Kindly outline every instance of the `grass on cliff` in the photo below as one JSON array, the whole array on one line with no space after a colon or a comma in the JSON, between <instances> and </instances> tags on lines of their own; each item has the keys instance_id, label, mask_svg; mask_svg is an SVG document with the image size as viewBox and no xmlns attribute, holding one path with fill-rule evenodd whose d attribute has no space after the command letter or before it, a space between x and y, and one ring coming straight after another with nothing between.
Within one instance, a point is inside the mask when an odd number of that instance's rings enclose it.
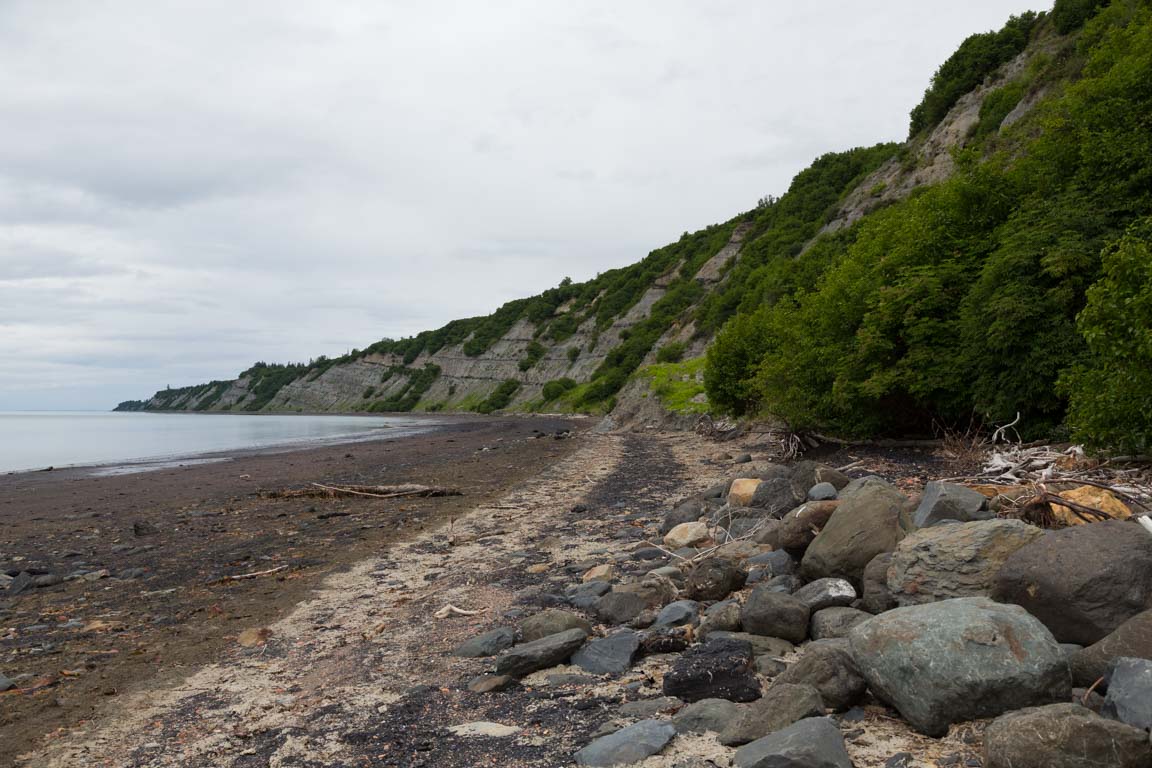
<instances>
[{"instance_id":1,"label":"grass on cliff","mask_svg":"<svg viewBox=\"0 0 1152 768\"><path fill-rule=\"evenodd\" d=\"M638 376L648 380L649 390L653 396L657 398L665 409L675 414L704 414L710 411L708 402L699 402L698 398L706 393L703 378L705 358L701 357L678 363L661 363L644 367L638 372Z\"/></svg>"}]
</instances>

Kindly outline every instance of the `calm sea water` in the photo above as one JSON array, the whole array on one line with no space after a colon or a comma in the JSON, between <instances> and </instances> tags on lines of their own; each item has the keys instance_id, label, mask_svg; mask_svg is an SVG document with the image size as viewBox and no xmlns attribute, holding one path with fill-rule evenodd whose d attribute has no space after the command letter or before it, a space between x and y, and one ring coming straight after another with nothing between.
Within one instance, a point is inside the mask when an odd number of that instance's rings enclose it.
<instances>
[{"instance_id":1,"label":"calm sea water","mask_svg":"<svg viewBox=\"0 0 1152 768\"><path fill-rule=\"evenodd\" d=\"M0 473L80 465L124 465L123 471L136 471L170 465L173 459L246 449L394 437L421 431L431 425L428 420L400 417L374 417L307 415L165 414L88 412L0 412Z\"/></svg>"}]
</instances>

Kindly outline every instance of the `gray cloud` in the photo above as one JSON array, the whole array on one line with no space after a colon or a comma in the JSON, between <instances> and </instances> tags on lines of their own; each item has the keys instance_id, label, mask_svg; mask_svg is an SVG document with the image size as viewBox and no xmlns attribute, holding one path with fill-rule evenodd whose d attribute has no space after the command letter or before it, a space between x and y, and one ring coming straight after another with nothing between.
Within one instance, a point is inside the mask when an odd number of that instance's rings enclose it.
<instances>
[{"instance_id":1,"label":"gray cloud","mask_svg":"<svg viewBox=\"0 0 1152 768\"><path fill-rule=\"evenodd\" d=\"M329 5L297 0L105 0L3 0L0 11L0 407L101 407L160 388L231 376L254 360L301 360L440 325L453 317L486 313L504 301L635 261L686 231L723 220L786 188L791 177L820 153L903 137L907 116L936 68L966 34L994 27L1031 4L1022 0L986 0L941 6L912 0L797 5L746 0L546 3L513 0L492 4L353 0Z\"/></svg>"}]
</instances>

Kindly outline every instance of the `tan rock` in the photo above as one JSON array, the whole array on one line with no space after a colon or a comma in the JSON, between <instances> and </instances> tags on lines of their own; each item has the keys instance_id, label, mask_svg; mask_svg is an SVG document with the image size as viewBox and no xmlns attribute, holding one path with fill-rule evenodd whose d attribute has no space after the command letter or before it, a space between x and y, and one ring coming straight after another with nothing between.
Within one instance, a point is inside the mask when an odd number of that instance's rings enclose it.
<instances>
[{"instance_id":1,"label":"tan rock","mask_svg":"<svg viewBox=\"0 0 1152 768\"><path fill-rule=\"evenodd\" d=\"M691 522L681 524L672 529L664 538L664 545L675 549L692 546L706 542L711 538L707 524L700 522Z\"/></svg>"},{"instance_id":2,"label":"tan rock","mask_svg":"<svg viewBox=\"0 0 1152 768\"><path fill-rule=\"evenodd\" d=\"M1127 519L1131 517L1131 511L1124 502L1108 490L1092 486L1084 485L1068 491L1060 491L1058 495L1067 500L1083 506L1091 507L1107 513L1115 519ZM1065 525L1080 525L1088 522L1079 517L1068 507L1053 503L1051 507L1056 518Z\"/></svg>"},{"instance_id":3,"label":"tan rock","mask_svg":"<svg viewBox=\"0 0 1152 768\"><path fill-rule=\"evenodd\" d=\"M532 564L526 568L526 572L530 574L541 574L547 572L552 566L546 563Z\"/></svg>"},{"instance_id":4,"label":"tan rock","mask_svg":"<svg viewBox=\"0 0 1152 768\"><path fill-rule=\"evenodd\" d=\"M751 504L754 494L762 482L761 480L753 478L741 478L733 481L728 494L727 499L729 505L737 507L747 507Z\"/></svg>"},{"instance_id":5,"label":"tan rock","mask_svg":"<svg viewBox=\"0 0 1152 768\"><path fill-rule=\"evenodd\" d=\"M611 581L615 579L617 574L616 568L611 564L602 564L589 569L582 575L582 582L601 581Z\"/></svg>"}]
</instances>

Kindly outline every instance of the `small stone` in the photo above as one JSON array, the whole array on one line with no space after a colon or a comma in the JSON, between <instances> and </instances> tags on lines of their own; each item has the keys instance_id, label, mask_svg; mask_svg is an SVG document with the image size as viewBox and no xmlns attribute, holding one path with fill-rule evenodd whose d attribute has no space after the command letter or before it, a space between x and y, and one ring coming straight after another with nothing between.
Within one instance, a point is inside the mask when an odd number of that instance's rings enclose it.
<instances>
[{"instance_id":1,"label":"small stone","mask_svg":"<svg viewBox=\"0 0 1152 768\"><path fill-rule=\"evenodd\" d=\"M506 651L496 660L496 673L520 677L535 671L558 665L568 660L586 641L588 635L583 629L575 628L514 647Z\"/></svg>"},{"instance_id":2,"label":"small stone","mask_svg":"<svg viewBox=\"0 0 1152 768\"><path fill-rule=\"evenodd\" d=\"M484 674L477 677L471 680L468 685L468 689L475 693L487 693L496 692L504 690L515 683L515 678L505 675Z\"/></svg>"},{"instance_id":3,"label":"small stone","mask_svg":"<svg viewBox=\"0 0 1152 768\"><path fill-rule=\"evenodd\" d=\"M680 600L668 604L660 611L652 625L654 627L668 627L688 625L695 625L699 623L699 604L692 600Z\"/></svg>"},{"instance_id":4,"label":"small stone","mask_svg":"<svg viewBox=\"0 0 1152 768\"><path fill-rule=\"evenodd\" d=\"M32 575L26 571L20 571L9 584L7 591L10 596L15 596L20 594L27 589L31 587L32 581Z\"/></svg>"},{"instance_id":5,"label":"small stone","mask_svg":"<svg viewBox=\"0 0 1152 768\"><path fill-rule=\"evenodd\" d=\"M795 646L786 640L775 637L739 632L733 632L715 631L707 635L707 640L727 640L742 643L747 643L751 648L755 656L768 656L779 658L789 655L795 650Z\"/></svg>"},{"instance_id":6,"label":"small stone","mask_svg":"<svg viewBox=\"0 0 1152 768\"><path fill-rule=\"evenodd\" d=\"M810 613L807 604L793 596L769 591L762 586L757 586L743 605L741 617L742 627L749 633L781 638L794 643L802 642L807 636Z\"/></svg>"},{"instance_id":7,"label":"small stone","mask_svg":"<svg viewBox=\"0 0 1152 768\"><path fill-rule=\"evenodd\" d=\"M504 650L513 646L515 639L515 631L509 627L498 627L490 631L470 639L456 647L453 652L455 656L474 658L495 656Z\"/></svg>"},{"instance_id":8,"label":"small stone","mask_svg":"<svg viewBox=\"0 0 1152 768\"><path fill-rule=\"evenodd\" d=\"M926 484L921 502L913 515L913 523L916 528L929 528L945 520L968 522L995 518L995 513L987 509L987 498L982 494L964 486L937 481L931 481Z\"/></svg>"},{"instance_id":9,"label":"small stone","mask_svg":"<svg viewBox=\"0 0 1152 768\"><path fill-rule=\"evenodd\" d=\"M1147 610L1129 619L1101 640L1074 653L1070 661L1074 682L1081 687L1089 687L1098 679L1107 675L1116 659L1126 657L1152 659L1152 610Z\"/></svg>"},{"instance_id":10,"label":"small stone","mask_svg":"<svg viewBox=\"0 0 1152 768\"><path fill-rule=\"evenodd\" d=\"M159 529L153 524L147 521L137 521L133 523L133 531L134 535L140 537L144 536L155 535L159 533Z\"/></svg>"},{"instance_id":11,"label":"small stone","mask_svg":"<svg viewBox=\"0 0 1152 768\"><path fill-rule=\"evenodd\" d=\"M589 569L582 576L582 581L586 583L589 582L609 582L615 579L617 574L616 568L611 564L602 564Z\"/></svg>"},{"instance_id":12,"label":"small stone","mask_svg":"<svg viewBox=\"0 0 1152 768\"><path fill-rule=\"evenodd\" d=\"M760 655L755 658L755 667L758 674L769 679L775 678L784 672L789 666L779 659L768 655Z\"/></svg>"},{"instance_id":13,"label":"small stone","mask_svg":"<svg viewBox=\"0 0 1152 768\"><path fill-rule=\"evenodd\" d=\"M268 628L251 628L241 631L237 638L237 642L244 647L254 647L266 644L272 635L272 630ZM94 631L91 624L84 629L87 631Z\"/></svg>"},{"instance_id":14,"label":"small stone","mask_svg":"<svg viewBox=\"0 0 1152 768\"><path fill-rule=\"evenodd\" d=\"M719 741L724 746L741 746L783 729L804 718L823 716L824 704L819 692L809 685L776 684L772 686L760 700L741 707L738 715L720 732Z\"/></svg>"},{"instance_id":15,"label":"small stone","mask_svg":"<svg viewBox=\"0 0 1152 768\"><path fill-rule=\"evenodd\" d=\"M821 482L812 487L807 494L808 501L827 501L836 499L838 493L836 488L832 483L826 482Z\"/></svg>"},{"instance_id":16,"label":"small stone","mask_svg":"<svg viewBox=\"0 0 1152 768\"><path fill-rule=\"evenodd\" d=\"M675 550L685 547L689 547L704 543L712 538L707 524L700 522L689 522L678 525L666 534L663 541L666 546Z\"/></svg>"},{"instance_id":17,"label":"small stone","mask_svg":"<svg viewBox=\"0 0 1152 768\"><path fill-rule=\"evenodd\" d=\"M812 613L826 608L848 606L857 599L857 593L851 583L844 579L836 578L821 578L807 584L794 592L793 597L803 602Z\"/></svg>"},{"instance_id":18,"label":"small stone","mask_svg":"<svg viewBox=\"0 0 1152 768\"><path fill-rule=\"evenodd\" d=\"M99 570L87 572L83 575L82 579L89 582L93 582L110 577L110 572L106 569L99 569Z\"/></svg>"},{"instance_id":19,"label":"small stone","mask_svg":"<svg viewBox=\"0 0 1152 768\"><path fill-rule=\"evenodd\" d=\"M605 624L617 625L626 623L636 618L648 606L643 598L636 594L618 591L612 591L599 598L595 606L595 613Z\"/></svg>"},{"instance_id":20,"label":"small stone","mask_svg":"<svg viewBox=\"0 0 1152 768\"><path fill-rule=\"evenodd\" d=\"M621 674L631 667L639 651L641 644L641 638L639 634L630 630L622 630L607 637L593 640L582 647L572 656L572 663L591 674Z\"/></svg>"},{"instance_id":21,"label":"small stone","mask_svg":"<svg viewBox=\"0 0 1152 768\"><path fill-rule=\"evenodd\" d=\"M598 739L577 752L574 756L577 765L598 767L634 764L660 752L676 736L676 731L672 723L653 720L645 720Z\"/></svg>"},{"instance_id":22,"label":"small stone","mask_svg":"<svg viewBox=\"0 0 1152 768\"><path fill-rule=\"evenodd\" d=\"M811 617L810 628L810 636L815 640L847 637L850 630L855 626L871 618L872 614L849 607L830 607L815 612Z\"/></svg>"},{"instance_id":23,"label":"small stone","mask_svg":"<svg viewBox=\"0 0 1152 768\"><path fill-rule=\"evenodd\" d=\"M448 730L454 735L462 737L472 737L501 738L511 736L522 731L519 727L490 722L478 721L449 727Z\"/></svg>"},{"instance_id":24,"label":"small stone","mask_svg":"<svg viewBox=\"0 0 1152 768\"><path fill-rule=\"evenodd\" d=\"M0 674L0 692L2 692L10 690L16 686L16 683L1 673Z\"/></svg>"},{"instance_id":25,"label":"small stone","mask_svg":"<svg viewBox=\"0 0 1152 768\"><path fill-rule=\"evenodd\" d=\"M534 615L523 621L520 628L521 637L526 641L533 641L573 629L580 629L587 635L592 635L592 626L586 619L566 611L550 609Z\"/></svg>"},{"instance_id":26,"label":"small stone","mask_svg":"<svg viewBox=\"0 0 1152 768\"><path fill-rule=\"evenodd\" d=\"M1121 658L1115 662L1108 685L1108 689L1101 714L1134 727L1146 730L1152 727L1152 661L1143 659Z\"/></svg>"},{"instance_id":27,"label":"small stone","mask_svg":"<svg viewBox=\"0 0 1152 768\"><path fill-rule=\"evenodd\" d=\"M646 719L657 715L675 712L684 706L684 702L680 698L664 696L629 702L621 705L618 711L623 717Z\"/></svg>"},{"instance_id":28,"label":"small stone","mask_svg":"<svg viewBox=\"0 0 1152 768\"><path fill-rule=\"evenodd\" d=\"M705 610L705 614L700 626L700 635L705 638L709 633L717 631L740 631L741 627L740 617L741 611L741 604L735 600L726 600L714 604Z\"/></svg>"},{"instance_id":29,"label":"small stone","mask_svg":"<svg viewBox=\"0 0 1152 768\"><path fill-rule=\"evenodd\" d=\"M790 726L744 746L736 751L733 764L737 768L853 768L853 764L846 750L843 737L839 729L831 719L826 717L814 717L801 720Z\"/></svg>"},{"instance_id":30,"label":"small stone","mask_svg":"<svg viewBox=\"0 0 1152 768\"><path fill-rule=\"evenodd\" d=\"M708 698L686 705L673 718L673 723L678 733L692 733L719 732L726 728L731 721L735 719L740 711L740 705L726 699Z\"/></svg>"},{"instance_id":31,"label":"small stone","mask_svg":"<svg viewBox=\"0 0 1152 768\"><path fill-rule=\"evenodd\" d=\"M756 491L763 481L755 478L740 478L733 481L727 496L727 501L730 506L737 507L750 507Z\"/></svg>"}]
</instances>

